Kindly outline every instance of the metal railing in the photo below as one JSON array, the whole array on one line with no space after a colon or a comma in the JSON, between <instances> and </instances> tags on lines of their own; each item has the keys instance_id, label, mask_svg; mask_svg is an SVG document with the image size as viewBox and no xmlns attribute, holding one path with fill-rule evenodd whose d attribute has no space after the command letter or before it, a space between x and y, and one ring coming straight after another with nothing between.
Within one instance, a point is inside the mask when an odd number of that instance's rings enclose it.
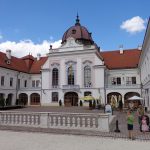
<instances>
[{"instance_id":1,"label":"metal railing","mask_svg":"<svg viewBox=\"0 0 150 150\"><path fill-rule=\"evenodd\" d=\"M139 84L118 84L114 85L110 84L106 84L105 87L108 88L121 88L119 89L124 88L141 88L141 85Z\"/></svg>"},{"instance_id":2,"label":"metal railing","mask_svg":"<svg viewBox=\"0 0 150 150\"><path fill-rule=\"evenodd\" d=\"M62 88L64 90L79 90L80 88L80 86L78 85L63 85Z\"/></svg>"}]
</instances>

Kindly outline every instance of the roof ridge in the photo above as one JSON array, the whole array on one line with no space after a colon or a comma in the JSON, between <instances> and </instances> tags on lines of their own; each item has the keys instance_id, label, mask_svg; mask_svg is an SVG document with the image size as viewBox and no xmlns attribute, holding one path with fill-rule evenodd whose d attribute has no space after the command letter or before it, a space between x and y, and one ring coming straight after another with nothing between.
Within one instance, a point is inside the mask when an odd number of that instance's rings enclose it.
<instances>
[{"instance_id":1,"label":"roof ridge","mask_svg":"<svg viewBox=\"0 0 150 150\"><path fill-rule=\"evenodd\" d=\"M137 48L132 48L134 49L125 49L122 51L128 51L137 50L142 51ZM121 50L107 50L109 51L105 50L107 51L99 51L102 52L117 52Z\"/></svg>"}]
</instances>

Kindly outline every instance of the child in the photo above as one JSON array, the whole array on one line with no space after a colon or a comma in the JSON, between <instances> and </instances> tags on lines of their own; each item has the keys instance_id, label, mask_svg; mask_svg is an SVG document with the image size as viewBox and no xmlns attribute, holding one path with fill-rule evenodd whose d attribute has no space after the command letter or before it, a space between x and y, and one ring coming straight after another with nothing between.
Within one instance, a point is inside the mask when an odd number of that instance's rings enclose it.
<instances>
[{"instance_id":1,"label":"child","mask_svg":"<svg viewBox=\"0 0 150 150\"><path fill-rule=\"evenodd\" d=\"M144 132L144 133L148 131L149 131L149 127L147 123L146 116L144 116L142 117L141 126L142 132Z\"/></svg>"},{"instance_id":2,"label":"child","mask_svg":"<svg viewBox=\"0 0 150 150\"><path fill-rule=\"evenodd\" d=\"M134 117L133 113L130 109L127 113L127 123L128 135L130 139L134 140L133 133L133 129Z\"/></svg>"}]
</instances>

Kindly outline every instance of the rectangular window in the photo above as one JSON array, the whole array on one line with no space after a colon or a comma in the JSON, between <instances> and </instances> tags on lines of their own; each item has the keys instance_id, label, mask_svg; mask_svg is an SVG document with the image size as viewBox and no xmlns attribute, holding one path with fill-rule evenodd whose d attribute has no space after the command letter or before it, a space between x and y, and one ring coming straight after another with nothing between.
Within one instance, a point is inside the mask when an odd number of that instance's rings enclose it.
<instances>
[{"instance_id":1,"label":"rectangular window","mask_svg":"<svg viewBox=\"0 0 150 150\"><path fill-rule=\"evenodd\" d=\"M35 87L35 80L32 80L32 87Z\"/></svg>"},{"instance_id":2,"label":"rectangular window","mask_svg":"<svg viewBox=\"0 0 150 150\"><path fill-rule=\"evenodd\" d=\"M132 83L132 78L130 77L126 77L126 83L127 85L131 85Z\"/></svg>"},{"instance_id":3,"label":"rectangular window","mask_svg":"<svg viewBox=\"0 0 150 150\"><path fill-rule=\"evenodd\" d=\"M119 77L117 77L117 85L120 85L121 83L121 78Z\"/></svg>"},{"instance_id":4,"label":"rectangular window","mask_svg":"<svg viewBox=\"0 0 150 150\"><path fill-rule=\"evenodd\" d=\"M27 80L24 80L24 87L27 87Z\"/></svg>"},{"instance_id":5,"label":"rectangular window","mask_svg":"<svg viewBox=\"0 0 150 150\"><path fill-rule=\"evenodd\" d=\"M10 78L10 87L14 86L13 85L13 78Z\"/></svg>"},{"instance_id":6,"label":"rectangular window","mask_svg":"<svg viewBox=\"0 0 150 150\"><path fill-rule=\"evenodd\" d=\"M58 102L58 92L52 92L52 102Z\"/></svg>"},{"instance_id":7,"label":"rectangular window","mask_svg":"<svg viewBox=\"0 0 150 150\"><path fill-rule=\"evenodd\" d=\"M126 84L129 85L136 84L136 77L127 77L126 80Z\"/></svg>"},{"instance_id":8,"label":"rectangular window","mask_svg":"<svg viewBox=\"0 0 150 150\"><path fill-rule=\"evenodd\" d=\"M40 85L40 80L36 80L36 87L39 87Z\"/></svg>"},{"instance_id":9,"label":"rectangular window","mask_svg":"<svg viewBox=\"0 0 150 150\"><path fill-rule=\"evenodd\" d=\"M136 77L132 77L132 84L136 84Z\"/></svg>"},{"instance_id":10,"label":"rectangular window","mask_svg":"<svg viewBox=\"0 0 150 150\"><path fill-rule=\"evenodd\" d=\"M121 77L112 77L111 81L112 85L121 85Z\"/></svg>"},{"instance_id":11,"label":"rectangular window","mask_svg":"<svg viewBox=\"0 0 150 150\"><path fill-rule=\"evenodd\" d=\"M1 86L4 86L4 76L1 76Z\"/></svg>"},{"instance_id":12,"label":"rectangular window","mask_svg":"<svg viewBox=\"0 0 150 150\"><path fill-rule=\"evenodd\" d=\"M116 78L114 77L112 77L111 81L112 85L116 85Z\"/></svg>"}]
</instances>

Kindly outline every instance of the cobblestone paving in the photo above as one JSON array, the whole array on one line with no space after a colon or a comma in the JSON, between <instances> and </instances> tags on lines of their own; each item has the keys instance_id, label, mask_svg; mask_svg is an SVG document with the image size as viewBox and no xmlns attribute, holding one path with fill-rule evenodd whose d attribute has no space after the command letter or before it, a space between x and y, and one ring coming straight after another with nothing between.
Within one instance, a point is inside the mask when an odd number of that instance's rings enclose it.
<instances>
[{"instance_id":1,"label":"cobblestone paving","mask_svg":"<svg viewBox=\"0 0 150 150\"><path fill-rule=\"evenodd\" d=\"M114 115L116 115L116 120L118 120L119 124L119 128L121 132L119 133L114 132L115 128L115 119L111 125L111 132L108 133L106 132L91 131L85 130L80 130L54 129L49 128L49 129L36 128L18 127L12 127L0 126L0 130L12 130L19 131L38 132L50 133L61 134L70 134L79 135L98 136L104 137L121 138L128 139L128 135L126 119L126 112L124 112L114 111ZM42 107L36 106L38 107L30 107L22 109L16 109L12 111L16 111L39 112L61 112L84 113L102 113L105 111L101 110L89 110L88 107ZM135 114L134 131L135 140L139 140L150 141L150 132L146 133L144 133L140 132L139 128L137 115L135 111L134 116Z\"/></svg>"}]
</instances>

